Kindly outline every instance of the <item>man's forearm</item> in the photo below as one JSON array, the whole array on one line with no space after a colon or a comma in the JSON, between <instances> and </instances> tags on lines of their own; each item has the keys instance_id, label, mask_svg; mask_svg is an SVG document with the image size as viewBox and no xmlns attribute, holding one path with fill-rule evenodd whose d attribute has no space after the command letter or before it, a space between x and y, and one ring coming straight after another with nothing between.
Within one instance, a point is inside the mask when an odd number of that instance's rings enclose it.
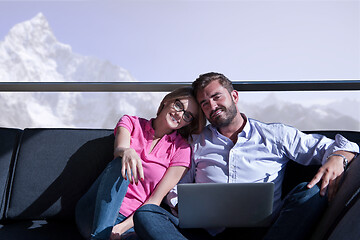
<instances>
[{"instance_id":1,"label":"man's forearm","mask_svg":"<svg viewBox=\"0 0 360 240\"><path fill-rule=\"evenodd\" d=\"M352 152L340 150L338 151L336 151L328 156L328 158L333 157L339 159L339 161L343 161L344 170L345 169L346 169L349 163L353 160L356 155L357 154Z\"/></svg>"}]
</instances>

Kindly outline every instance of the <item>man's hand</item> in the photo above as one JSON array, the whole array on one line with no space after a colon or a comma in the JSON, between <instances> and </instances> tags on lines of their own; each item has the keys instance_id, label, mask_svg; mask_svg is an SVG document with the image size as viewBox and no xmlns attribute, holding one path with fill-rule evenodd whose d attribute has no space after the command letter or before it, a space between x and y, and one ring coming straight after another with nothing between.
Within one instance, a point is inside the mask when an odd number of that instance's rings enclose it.
<instances>
[{"instance_id":1,"label":"man's hand","mask_svg":"<svg viewBox=\"0 0 360 240\"><path fill-rule=\"evenodd\" d=\"M122 162L122 166L121 173L124 179L129 179L129 180L132 185L133 181L138 185L138 181L139 177L142 181L144 180L144 176L142 164L141 159L138 155L135 150L131 148L128 148L123 151Z\"/></svg>"},{"instance_id":2,"label":"man's hand","mask_svg":"<svg viewBox=\"0 0 360 240\"><path fill-rule=\"evenodd\" d=\"M335 155L329 157L327 162L319 169L317 173L307 186L308 188L312 188L316 184L321 181L320 194L323 197L326 193L327 188L328 190L328 198L330 202L335 196L342 181L344 170L343 157ZM354 154L350 152L341 151L340 154L345 156L350 161L354 156Z\"/></svg>"},{"instance_id":3,"label":"man's hand","mask_svg":"<svg viewBox=\"0 0 360 240\"><path fill-rule=\"evenodd\" d=\"M311 188L316 184L321 181L320 194L323 197L326 193L327 187L328 189L328 196L329 200L332 200L336 193L339 185L341 181L344 170L343 165L343 161L342 157L336 156L332 156L318 171L317 173L307 186Z\"/></svg>"}]
</instances>

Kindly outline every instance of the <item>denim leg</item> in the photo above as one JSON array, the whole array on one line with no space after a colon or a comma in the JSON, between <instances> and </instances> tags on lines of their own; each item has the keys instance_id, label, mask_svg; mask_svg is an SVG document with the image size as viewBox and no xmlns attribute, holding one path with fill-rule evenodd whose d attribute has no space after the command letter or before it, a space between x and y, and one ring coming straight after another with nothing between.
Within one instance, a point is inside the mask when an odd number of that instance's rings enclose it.
<instances>
[{"instance_id":1,"label":"denim leg","mask_svg":"<svg viewBox=\"0 0 360 240\"><path fill-rule=\"evenodd\" d=\"M75 218L78 229L80 233L84 238L89 239L91 235L93 223L94 215L95 204L96 194L102 175L100 175L92 185L88 191L83 195L77 203L75 211Z\"/></svg>"},{"instance_id":2,"label":"denim leg","mask_svg":"<svg viewBox=\"0 0 360 240\"><path fill-rule=\"evenodd\" d=\"M118 216L119 210L123 200L126 194L129 181L122 178L121 173L121 158L116 158L108 164L104 171L91 187L87 193L81 198L76 207L76 221L79 229L82 235L88 239L90 235L95 239L109 239L110 234Z\"/></svg>"},{"instance_id":3,"label":"denim leg","mask_svg":"<svg viewBox=\"0 0 360 240\"><path fill-rule=\"evenodd\" d=\"M270 228L264 239L268 240L273 239L279 240L284 239L300 240L301 239L308 239L309 235L318 221L327 206L327 197L320 196L319 191L319 187L315 185L312 189L307 188L307 183L301 183L288 194L284 200L284 204L277 219Z\"/></svg>"},{"instance_id":4,"label":"denim leg","mask_svg":"<svg viewBox=\"0 0 360 240\"><path fill-rule=\"evenodd\" d=\"M153 204L147 204L139 208L135 213L133 217L135 230L138 236L142 239L151 240L155 239L160 240L180 240L186 239L179 231L177 227L179 223L178 219L170 213L161 207Z\"/></svg>"}]
</instances>

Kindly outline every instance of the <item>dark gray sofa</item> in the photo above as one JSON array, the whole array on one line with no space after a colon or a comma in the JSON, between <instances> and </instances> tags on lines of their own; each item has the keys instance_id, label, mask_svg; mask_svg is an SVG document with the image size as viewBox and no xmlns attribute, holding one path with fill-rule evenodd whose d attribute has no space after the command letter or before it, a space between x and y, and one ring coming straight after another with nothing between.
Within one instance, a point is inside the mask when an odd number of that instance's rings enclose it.
<instances>
[{"instance_id":1,"label":"dark gray sofa","mask_svg":"<svg viewBox=\"0 0 360 240\"><path fill-rule=\"evenodd\" d=\"M114 137L111 129L20 129L0 128L0 239L82 239L74 222L74 209L77 201L86 191L112 158ZM360 184L360 159L356 160L349 167L344 181L336 198L329 207L323 218L314 231L314 239L360 239L360 202L359 198ZM292 163L287 167L283 189L285 193L300 181L308 181L312 176L319 166L311 166L305 167ZM355 142L360 143L360 132L340 132L346 137ZM331 131L319 132L333 138L336 132Z\"/></svg>"}]
</instances>

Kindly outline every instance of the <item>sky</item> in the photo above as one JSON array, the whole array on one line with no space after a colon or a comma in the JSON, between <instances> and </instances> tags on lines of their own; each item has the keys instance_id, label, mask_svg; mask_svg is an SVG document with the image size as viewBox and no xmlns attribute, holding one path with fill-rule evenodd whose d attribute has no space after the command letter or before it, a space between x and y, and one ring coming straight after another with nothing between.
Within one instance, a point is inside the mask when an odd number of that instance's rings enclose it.
<instances>
[{"instance_id":1,"label":"sky","mask_svg":"<svg viewBox=\"0 0 360 240\"><path fill-rule=\"evenodd\" d=\"M12 26L18 23L32 18L41 11L48 20L58 41L70 45L75 53L96 57L127 69L133 77L139 81L193 81L199 74L211 71L221 72L233 80L292 80L315 79L360 79L360 2L345 0L304 0L300 1L290 0L268 1L246 0L232 1L226 0L210 1L198 0L156 1L152 0L142 1L137 0L125 1L100 0L56 1L8 1L0 0L0 41L2 41Z\"/></svg>"},{"instance_id":2,"label":"sky","mask_svg":"<svg viewBox=\"0 0 360 240\"><path fill-rule=\"evenodd\" d=\"M71 46L73 52L85 56L89 56L108 61L127 70L137 81L164 81L177 82L181 81L192 82L200 74L212 71L224 73L232 81L265 80L301 80L360 79L360 0L182 0L67 0L63 1L47 0L34 1L0 0L0 42L15 24L34 18L40 11L46 17L58 41ZM345 102L354 101L360 102L359 91L346 91L332 92L313 92L241 93L239 101L260 102L266 99L276 98L310 107L315 104L328 105L335 100L344 104L340 106L332 103L334 109L339 109L349 116L360 119L360 106L355 108Z\"/></svg>"}]
</instances>

